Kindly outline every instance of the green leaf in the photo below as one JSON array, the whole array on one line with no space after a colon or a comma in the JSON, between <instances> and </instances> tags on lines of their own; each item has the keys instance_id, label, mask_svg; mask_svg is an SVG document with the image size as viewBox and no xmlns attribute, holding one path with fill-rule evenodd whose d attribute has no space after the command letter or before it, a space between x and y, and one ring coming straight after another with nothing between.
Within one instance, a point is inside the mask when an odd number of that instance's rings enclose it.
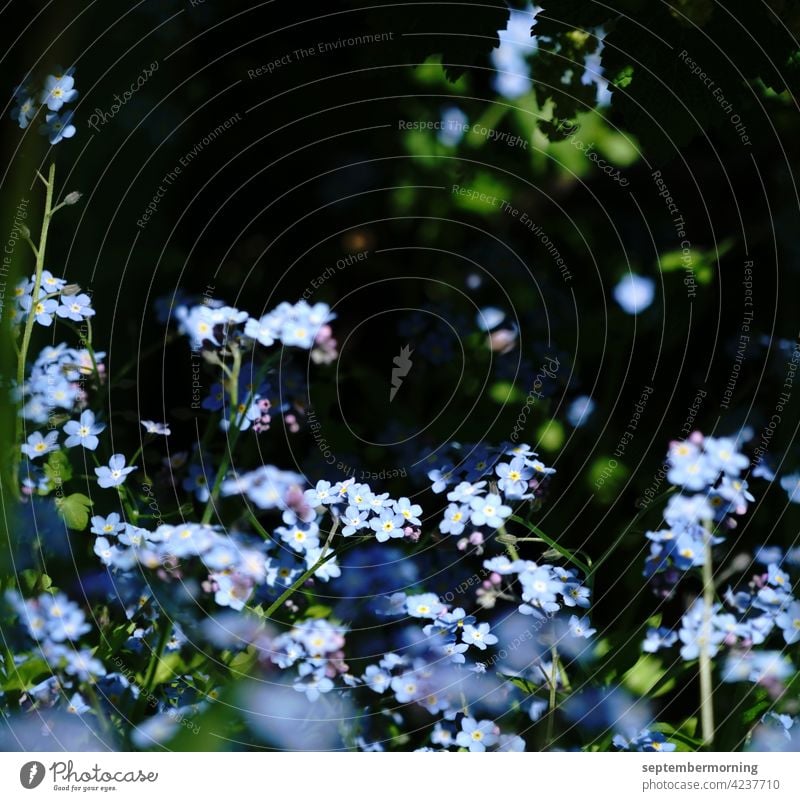
<instances>
[{"instance_id":1,"label":"green leaf","mask_svg":"<svg viewBox=\"0 0 800 801\"><path fill-rule=\"evenodd\" d=\"M316 604L309 607L306 611L305 616L308 618L321 619L325 619L330 615L332 611L331 607L321 604Z\"/></svg>"},{"instance_id":2,"label":"green leaf","mask_svg":"<svg viewBox=\"0 0 800 801\"><path fill-rule=\"evenodd\" d=\"M511 381L500 381L493 384L489 389L489 395L494 402L500 404L516 403L521 402L525 399L524 395Z\"/></svg>"},{"instance_id":3,"label":"green leaf","mask_svg":"<svg viewBox=\"0 0 800 801\"><path fill-rule=\"evenodd\" d=\"M27 659L24 663L12 667L8 673L6 678L3 682L2 686L5 691L13 691L17 690L24 691L29 689L34 686L42 675L46 674L50 674L51 670L47 663L42 659L38 657Z\"/></svg>"},{"instance_id":4,"label":"green leaf","mask_svg":"<svg viewBox=\"0 0 800 801\"><path fill-rule=\"evenodd\" d=\"M246 650L239 653L234 656L229 663L228 666L232 673L239 673L248 674L253 667L257 659L258 654L257 649L252 646L248 646Z\"/></svg>"},{"instance_id":5,"label":"green leaf","mask_svg":"<svg viewBox=\"0 0 800 801\"><path fill-rule=\"evenodd\" d=\"M93 503L91 499L81 493L73 493L71 495L56 499L56 507L59 514L69 528L80 531L85 529L89 520L89 509Z\"/></svg>"},{"instance_id":6,"label":"green leaf","mask_svg":"<svg viewBox=\"0 0 800 801\"><path fill-rule=\"evenodd\" d=\"M543 423L538 429L536 433L537 442L543 449L552 452L559 450L562 446L566 437L565 431L563 426L557 419L552 419Z\"/></svg>"},{"instance_id":7,"label":"green leaf","mask_svg":"<svg viewBox=\"0 0 800 801\"><path fill-rule=\"evenodd\" d=\"M547 535L543 531L533 524L526 520L515 515L511 515L510 519L523 525L538 537L542 539L547 545L556 551L564 558L580 569L584 574L588 575L591 571L590 567L580 559Z\"/></svg>"},{"instance_id":8,"label":"green leaf","mask_svg":"<svg viewBox=\"0 0 800 801\"><path fill-rule=\"evenodd\" d=\"M62 450L52 451L44 466L44 473L48 481L49 489L56 490L72 478L73 473L66 453Z\"/></svg>"},{"instance_id":9,"label":"green leaf","mask_svg":"<svg viewBox=\"0 0 800 801\"><path fill-rule=\"evenodd\" d=\"M649 728L653 731L659 732L675 742L677 746L677 751L699 751L702 747L702 742L693 736L697 725L697 718L689 718L682 723L679 727L675 727L667 723L658 723L652 724Z\"/></svg>"},{"instance_id":10,"label":"green leaf","mask_svg":"<svg viewBox=\"0 0 800 801\"><path fill-rule=\"evenodd\" d=\"M662 682L667 672L661 660L650 654L643 654L639 659L622 677L622 685L639 696L653 698L668 692L674 687L676 680L672 677ZM661 681L661 685L656 689Z\"/></svg>"}]
</instances>

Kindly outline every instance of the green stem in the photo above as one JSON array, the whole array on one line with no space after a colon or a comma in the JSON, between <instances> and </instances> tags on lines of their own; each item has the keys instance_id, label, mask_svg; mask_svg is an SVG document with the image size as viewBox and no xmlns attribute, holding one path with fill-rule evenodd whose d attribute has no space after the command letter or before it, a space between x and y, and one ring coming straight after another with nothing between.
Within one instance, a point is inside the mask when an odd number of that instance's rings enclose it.
<instances>
[{"instance_id":1,"label":"green stem","mask_svg":"<svg viewBox=\"0 0 800 801\"><path fill-rule=\"evenodd\" d=\"M212 517L225 475L231 462L233 450L241 432L241 415L238 415L238 385L241 366L241 352L238 348L233 351L234 357L234 363L230 383L231 389L230 393L232 410L230 421L229 432L233 427L233 433L228 439L228 446L222 460L201 520L201 524L208 524ZM258 388L259 384L277 356L277 353L265 361L256 375L250 392L247 399L248 404Z\"/></svg>"},{"instance_id":2,"label":"green stem","mask_svg":"<svg viewBox=\"0 0 800 801\"><path fill-rule=\"evenodd\" d=\"M92 684L88 682L84 684L84 691L88 697L92 708L105 734L112 735L114 731L112 724L108 719L103 709L98 696Z\"/></svg>"},{"instance_id":3,"label":"green stem","mask_svg":"<svg viewBox=\"0 0 800 801\"><path fill-rule=\"evenodd\" d=\"M704 744L709 748L713 747L715 727L714 719L713 700L712 663L710 652L712 610L715 599L711 542L711 532L707 529L704 536L704 561L702 569L704 606L703 613L699 660L701 730Z\"/></svg>"},{"instance_id":4,"label":"green stem","mask_svg":"<svg viewBox=\"0 0 800 801\"><path fill-rule=\"evenodd\" d=\"M158 667L171 634L172 625L168 619L164 618L167 623L162 622L160 634L156 649L151 654L150 662L145 680L145 689L148 693L152 691Z\"/></svg>"},{"instance_id":5,"label":"green stem","mask_svg":"<svg viewBox=\"0 0 800 801\"><path fill-rule=\"evenodd\" d=\"M219 364L228 375L229 391L231 410L228 431L234 430L232 434L228 439L228 445L209 496L201 521L204 525L209 523L215 508L226 472L231 462L233 450L241 432L241 421L238 412L238 391L239 377L241 366L241 351L235 346L233 351L233 369L229 371L224 364Z\"/></svg>"},{"instance_id":6,"label":"green stem","mask_svg":"<svg viewBox=\"0 0 800 801\"><path fill-rule=\"evenodd\" d=\"M27 356L36 315L36 304L39 297L50 222L53 214L53 199L55 180L55 163L51 163L49 174L49 180L45 181L46 189L45 206L39 243L36 249L36 258L34 284L31 300L31 306L26 320L17 367L17 387L20 392L24 384ZM18 475L21 456L19 448L23 432L23 417L18 414L16 418L16 435L15 442L16 446L12 473L17 493L19 481Z\"/></svg>"},{"instance_id":7,"label":"green stem","mask_svg":"<svg viewBox=\"0 0 800 801\"><path fill-rule=\"evenodd\" d=\"M589 565L585 563L567 549L560 545L532 523L522 518L515 515L511 515L510 519L525 526L533 533L543 540L548 546L557 552L564 558L576 566L587 576L591 573L591 569Z\"/></svg>"},{"instance_id":8,"label":"green stem","mask_svg":"<svg viewBox=\"0 0 800 801\"><path fill-rule=\"evenodd\" d=\"M143 451L144 443L142 443L137 450L133 455L128 461L127 466L135 466L136 461Z\"/></svg>"},{"instance_id":9,"label":"green stem","mask_svg":"<svg viewBox=\"0 0 800 801\"><path fill-rule=\"evenodd\" d=\"M559 659L556 644L551 644L551 656L552 660L551 671L549 678L549 704L546 743L548 748L552 745L554 734L555 715L557 706L557 680Z\"/></svg>"},{"instance_id":10,"label":"green stem","mask_svg":"<svg viewBox=\"0 0 800 801\"><path fill-rule=\"evenodd\" d=\"M323 547L318 560L312 567L308 569L297 579L272 603L264 613L264 617L270 618L285 602L292 595L315 573L317 569L337 554L334 550L327 554L326 553L339 524L339 518L335 518L327 539Z\"/></svg>"},{"instance_id":11,"label":"green stem","mask_svg":"<svg viewBox=\"0 0 800 801\"><path fill-rule=\"evenodd\" d=\"M519 542L519 538L514 537L508 533L504 525L500 525L498 529L497 541L505 546L512 561L516 561L519 560L519 555L514 543Z\"/></svg>"}]
</instances>

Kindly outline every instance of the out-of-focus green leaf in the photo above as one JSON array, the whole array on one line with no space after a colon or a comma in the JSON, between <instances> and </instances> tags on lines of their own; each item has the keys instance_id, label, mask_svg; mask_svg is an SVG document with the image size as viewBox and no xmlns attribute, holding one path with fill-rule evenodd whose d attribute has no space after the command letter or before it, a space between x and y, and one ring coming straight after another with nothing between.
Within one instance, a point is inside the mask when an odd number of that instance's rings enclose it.
<instances>
[{"instance_id":1,"label":"out-of-focus green leaf","mask_svg":"<svg viewBox=\"0 0 800 801\"><path fill-rule=\"evenodd\" d=\"M89 508L93 505L93 501L85 495L81 493L75 493L61 498L57 498L55 502L57 511L68 527L74 530L84 530L89 520Z\"/></svg>"}]
</instances>

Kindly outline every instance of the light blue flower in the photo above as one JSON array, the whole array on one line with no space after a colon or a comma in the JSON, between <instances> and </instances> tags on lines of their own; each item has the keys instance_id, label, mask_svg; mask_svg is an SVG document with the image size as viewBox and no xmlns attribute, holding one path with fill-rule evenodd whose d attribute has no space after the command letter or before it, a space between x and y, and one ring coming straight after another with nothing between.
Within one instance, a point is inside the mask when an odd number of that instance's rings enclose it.
<instances>
[{"instance_id":1,"label":"light blue flower","mask_svg":"<svg viewBox=\"0 0 800 801\"><path fill-rule=\"evenodd\" d=\"M26 314L30 313L32 305L35 322L46 327L51 326L53 319L53 314L58 312L58 303L53 299L41 299L34 304L31 296L27 295L20 300L20 307Z\"/></svg>"},{"instance_id":2,"label":"light blue flower","mask_svg":"<svg viewBox=\"0 0 800 801\"><path fill-rule=\"evenodd\" d=\"M366 510L362 511L354 506L348 506L345 511L341 519L344 526L342 530L342 536L347 537L368 526L367 519L370 512Z\"/></svg>"},{"instance_id":3,"label":"light blue flower","mask_svg":"<svg viewBox=\"0 0 800 801\"><path fill-rule=\"evenodd\" d=\"M486 481L481 481L473 483L466 481L462 481L450 492L446 496L449 501L463 503L467 503L474 497L482 495L485 491Z\"/></svg>"},{"instance_id":4,"label":"light blue flower","mask_svg":"<svg viewBox=\"0 0 800 801\"><path fill-rule=\"evenodd\" d=\"M306 697L309 702L314 702L319 699L320 695L331 691L334 687L332 680L324 675L320 676L313 675L306 680L295 682L294 689L299 692L305 693Z\"/></svg>"},{"instance_id":5,"label":"light blue flower","mask_svg":"<svg viewBox=\"0 0 800 801\"><path fill-rule=\"evenodd\" d=\"M45 104L50 111L58 111L66 103L71 102L78 96L78 92L74 88L74 78L69 74L61 75L50 75L45 79L44 86L40 98L40 103Z\"/></svg>"},{"instance_id":6,"label":"light blue flower","mask_svg":"<svg viewBox=\"0 0 800 801\"><path fill-rule=\"evenodd\" d=\"M688 570L693 567L698 567L705 564L705 549L703 541L704 529L695 526L681 533L674 542L674 547L669 551L676 567L682 570Z\"/></svg>"},{"instance_id":7,"label":"light blue flower","mask_svg":"<svg viewBox=\"0 0 800 801\"><path fill-rule=\"evenodd\" d=\"M48 624L48 635L51 640L55 642L74 641L80 638L84 634L90 631L92 627L86 622L84 612L76 607L65 611L61 616L51 619Z\"/></svg>"},{"instance_id":8,"label":"light blue flower","mask_svg":"<svg viewBox=\"0 0 800 801\"><path fill-rule=\"evenodd\" d=\"M456 743L461 747L467 748L470 752L484 752L488 746L494 745L497 741L497 728L493 721L489 720L476 721L473 717L464 717L461 722L461 729L456 738Z\"/></svg>"},{"instance_id":9,"label":"light blue flower","mask_svg":"<svg viewBox=\"0 0 800 801\"><path fill-rule=\"evenodd\" d=\"M123 484L130 473L137 469L136 467L126 467L126 460L123 454L115 454L109 459L108 466L96 467L94 470L98 478L98 485L102 488L107 488L119 486Z\"/></svg>"},{"instance_id":10,"label":"light blue flower","mask_svg":"<svg viewBox=\"0 0 800 801\"><path fill-rule=\"evenodd\" d=\"M244 330L244 334L248 337L257 341L263 346L268 347L272 345L279 334L273 323L271 315L266 315L259 319L250 317L246 322Z\"/></svg>"},{"instance_id":11,"label":"light blue flower","mask_svg":"<svg viewBox=\"0 0 800 801\"><path fill-rule=\"evenodd\" d=\"M410 499L406 497L402 497L394 503L394 511L401 516L407 524L420 526L421 522L419 516L422 512L422 506L415 504L411 504Z\"/></svg>"},{"instance_id":12,"label":"light blue flower","mask_svg":"<svg viewBox=\"0 0 800 801\"><path fill-rule=\"evenodd\" d=\"M391 678L390 674L376 665L370 665L366 668L363 677L364 684L377 693L382 694L389 688L391 682Z\"/></svg>"},{"instance_id":13,"label":"light blue flower","mask_svg":"<svg viewBox=\"0 0 800 801\"><path fill-rule=\"evenodd\" d=\"M454 477L454 468L451 466L445 466L445 467L433 469L427 473L427 477L432 481L432 491L438 494L444 491L449 485L453 483Z\"/></svg>"},{"instance_id":14,"label":"light blue flower","mask_svg":"<svg viewBox=\"0 0 800 801\"><path fill-rule=\"evenodd\" d=\"M88 682L94 679L106 675L106 670L102 663L99 659L95 658L90 650L86 649L82 649L78 651L67 651L66 656L66 661L65 672L76 677L81 681Z\"/></svg>"},{"instance_id":15,"label":"light blue flower","mask_svg":"<svg viewBox=\"0 0 800 801\"><path fill-rule=\"evenodd\" d=\"M665 735L659 732L656 732L645 729L633 738L629 740L621 735L615 735L612 741L614 746L622 750L628 750L642 752L671 752L676 750L676 745L666 740Z\"/></svg>"},{"instance_id":16,"label":"light blue flower","mask_svg":"<svg viewBox=\"0 0 800 801\"><path fill-rule=\"evenodd\" d=\"M591 397L583 395L576 398L572 401L567 410L566 415L567 421L575 428L583 427L593 413L596 407L596 403Z\"/></svg>"},{"instance_id":17,"label":"light blue flower","mask_svg":"<svg viewBox=\"0 0 800 801\"><path fill-rule=\"evenodd\" d=\"M708 463L719 472L723 472L727 475L736 476L749 466L749 458L737 450L737 443L735 439L725 437L721 438L706 437L703 444Z\"/></svg>"},{"instance_id":18,"label":"light blue flower","mask_svg":"<svg viewBox=\"0 0 800 801\"><path fill-rule=\"evenodd\" d=\"M168 742L178 731L180 724L175 716L164 713L151 716L134 727L130 735L132 743L138 748L145 749Z\"/></svg>"},{"instance_id":19,"label":"light blue flower","mask_svg":"<svg viewBox=\"0 0 800 801\"><path fill-rule=\"evenodd\" d=\"M528 482L533 475L533 469L527 464L525 458L520 456L515 458L509 463L500 463L495 467L495 471L499 478L498 487L505 493L507 497L521 499L529 488Z\"/></svg>"},{"instance_id":20,"label":"light blue flower","mask_svg":"<svg viewBox=\"0 0 800 801\"><path fill-rule=\"evenodd\" d=\"M368 484L353 484L348 487L347 494L347 502L361 511L373 509L371 503L373 494Z\"/></svg>"},{"instance_id":21,"label":"light blue flower","mask_svg":"<svg viewBox=\"0 0 800 801\"><path fill-rule=\"evenodd\" d=\"M643 650L648 653L656 653L659 649L671 647L678 641L678 637L677 633L667 628L661 627L648 629L642 647Z\"/></svg>"},{"instance_id":22,"label":"light blue flower","mask_svg":"<svg viewBox=\"0 0 800 801\"><path fill-rule=\"evenodd\" d=\"M319 480L313 489L305 490L304 495L306 501L310 506L315 507L331 503L338 499L332 491L332 486L330 481Z\"/></svg>"},{"instance_id":23,"label":"light blue flower","mask_svg":"<svg viewBox=\"0 0 800 801\"><path fill-rule=\"evenodd\" d=\"M562 589L563 602L566 607L574 607L589 608L590 604L590 589L581 585L570 582Z\"/></svg>"},{"instance_id":24,"label":"light blue flower","mask_svg":"<svg viewBox=\"0 0 800 801\"><path fill-rule=\"evenodd\" d=\"M41 275L40 287L43 294L51 294L60 291L67 283L65 279L54 276L51 271L44 269ZM27 286L27 292L32 293L35 286L35 274ZM59 347L64 347L63 342Z\"/></svg>"},{"instance_id":25,"label":"light blue flower","mask_svg":"<svg viewBox=\"0 0 800 801\"><path fill-rule=\"evenodd\" d=\"M746 507L748 502L754 502L755 498L749 491L747 482L737 478L731 478L727 475L723 475L720 485L716 490L720 497L728 501L736 508Z\"/></svg>"},{"instance_id":26,"label":"light blue flower","mask_svg":"<svg viewBox=\"0 0 800 801\"><path fill-rule=\"evenodd\" d=\"M85 293L72 296L67 296L61 295L61 304L56 308L56 313L59 317L77 322L91 317L96 314L95 310L91 307L91 298Z\"/></svg>"},{"instance_id":27,"label":"light blue flower","mask_svg":"<svg viewBox=\"0 0 800 801\"><path fill-rule=\"evenodd\" d=\"M445 607L434 593L424 593L416 596L409 596L406 601L406 607L409 615L416 618L427 618L434 619L445 610Z\"/></svg>"},{"instance_id":28,"label":"light blue flower","mask_svg":"<svg viewBox=\"0 0 800 801\"><path fill-rule=\"evenodd\" d=\"M785 490L788 496L788 500L793 503L800 503L800 473L797 472L784 476L780 480L780 487Z\"/></svg>"},{"instance_id":29,"label":"light blue flower","mask_svg":"<svg viewBox=\"0 0 800 801\"><path fill-rule=\"evenodd\" d=\"M395 694L396 700L400 703L407 703L418 698L421 691L417 677L412 671L393 678L391 684L391 689Z\"/></svg>"},{"instance_id":30,"label":"light blue flower","mask_svg":"<svg viewBox=\"0 0 800 801\"><path fill-rule=\"evenodd\" d=\"M479 310L476 316L476 322L479 329L488 332L499 326L505 320L506 316L505 311L495 307L486 307Z\"/></svg>"},{"instance_id":31,"label":"light blue flower","mask_svg":"<svg viewBox=\"0 0 800 801\"><path fill-rule=\"evenodd\" d=\"M338 578L341 574L341 569L338 564L335 557L330 557L313 572L314 577L324 582L328 581L332 578ZM322 558L323 554L321 547L307 548L304 557L308 569L312 568Z\"/></svg>"},{"instance_id":32,"label":"light blue flower","mask_svg":"<svg viewBox=\"0 0 800 801\"><path fill-rule=\"evenodd\" d=\"M319 548L320 544L319 537L319 526L313 521L306 523L298 520L294 525L278 527L275 532L287 545L295 551L300 553Z\"/></svg>"},{"instance_id":33,"label":"light blue flower","mask_svg":"<svg viewBox=\"0 0 800 801\"><path fill-rule=\"evenodd\" d=\"M487 623L481 623L476 626L471 624L465 625L463 630L462 637L464 643L474 646L480 650L485 650L487 646L498 643L498 638L494 635L490 633L490 625Z\"/></svg>"},{"instance_id":34,"label":"light blue flower","mask_svg":"<svg viewBox=\"0 0 800 801\"><path fill-rule=\"evenodd\" d=\"M569 631L572 636L579 638L589 639L592 635L596 633L596 629L591 628L588 618L579 619L576 615L572 615L568 621Z\"/></svg>"},{"instance_id":35,"label":"light blue flower","mask_svg":"<svg viewBox=\"0 0 800 801\"><path fill-rule=\"evenodd\" d=\"M468 128L468 119L466 115L462 110L455 106L449 106L442 109L441 127L438 133L437 138L441 143L451 147L456 145L460 142Z\"/></svg>"},{"instance_id":36,"label":"light blue flower","mask_svg":"<svg viewBox=\"0 0 800 801\"><path fill-rule=\"evenodd\" d=\"M655 283L652 279L634 274L630 274L623 277L615 287L613 293L615 300L626 313L633 315L645 310L652 304L655 293Z\"/></svg>"},{"instance_id":37,"label":"light blue flower","mask_svg":"<svg viewBox=\"0 0 800 801\"><path fill-rule=\"evenodd\" d=\"M439 528L442 533L454 535L459 535L464 531L465 525L469 518L470 509L466 506L450 503L445 511L443 519L439 524Z\"/></svg>"},{"instance_id":38,"label":"light blue flower","mask_svg":"<svg viewBox=\"0 0 800 801\"><path fill-rule=\"evenodd\" d=\"M252 593L252 586L247 582L239 580L234 576L221 573L214 573L213 577L216 584L216 589L214 599L217 604L224 607L228 607L236 611L241 611Z\"/></svg>"},{"instance_id":39,"label":"light blue flower","mask_svg":"<svg viewBox=\"0 0 800 801\"><path fill-rule=\"evenodd\" d=\"M384 542L391 538L402 538L404 535L403 527L405 522L403 517L386 508L377 518L373 518L370 522L370 527L376 532L376 539L380 542Z\"/></svg>"},{"instance_id":40,"label":"light blue flower","mask_svg":"<svg viewBox=\"0 0 800 801\"><path fill-rule=\"evenodd\" d=\"M787 644L792 644L800 640L800 601L794 601L786 609L776 616L775 621L782 631L784 639Z\"/></svg>"},{"instance_id":41,"label":"light blue flower","mask_svg":"<svg viewBox=\"0 0 800 801\"><path fill-rule=\"evenodd\" d=\"M57 144L64 139L71 138L76 132L76 127L72 124L73 112L69 111L60 116L56 111L45 116L45 124L41 126L40 132L48 137L48 140L51 145Z\"/></svg>"},{"instance_id":42,"label":"light blue flower","mask_svg":"<svg viewBox=\"0 0 800 801\"><path fill-rule=\"evenodd\" d=\"M91 532L101 536L115 536L124 530L125 526L118 513L112 513L105 517L97 515L91 518Z\"/></svg>"},{"instance_id":43,"label":"light blue flower","mask_svg":"<svg viewBox=\"0 0 800 801\"><path fill-rule=\"evenodd\" d=\"M686 528L693 525L702 524L714 518L714 511L706 493L688 496L680 494L671 497L668 501L664 511L664 518L668 525L674 528Z\"/></svg>"},{"instance_id":44,"label":"light blue flower","mask_svg":"<svg viewBox=\"0 0 800 801\"><path fill-rule=\"evenodd\" d=\"M503 504L501 497L493 492L484 497L474 498L470 501L471 513L471 522L478 527L484 525L496 528L503 525L503 521L511 515L512 511L511 507Z\"/></svg>"},{"instance_id":45,"label":"light blue flower","mask_svg":"<svg viewBox=\"0 0 800 801\"><path fill-rule=\"evenodd\" d=\"M35 116L37 111L37 105L34 98L23 89L19 89L16 95L17 104L12 109L11 114L11 118L16 121L21 129L26 129Z\"/></svg>"},{"instance_id":46,"label":"light blue flower","mask_svg":"<svg viewBox=\"0 0 800 801\"><path fill-rule=\"evenodd\" d=\"M29 436L26 443L21 446L21 452L32 460L49 453L57 448L58 431L50 431L45 437L40 432L36 431Z\"/></svg>"},{"instance_id":47,"label":"light blue flower","mask_svg":"<svg viewBox=\"0 0 800 801\"><path fill-rule=\"evenodd\" d=\"M767 566L768 572L767 582L775 587L782 589L791 588L790 576L785 572L776 564L772 563Z\"/></svg>"},{"instance_id":48,"label":"light blue flower","mask_svg":"<svg viewBox=\"0 0 800 801\"><path fill-rule=\"evenodd\" d=\"M82 412L79 421L68 421L63 428L64 433L68 435L64 443L67 448L71 448L81 444L86 450L94 451L98 447L99 441L97 434L101 433L107 427L101 423L96 423L94 413L87 409Z\"/></svg>"},{"instance_id":49,"label":"light blue flower","mask_svg":"<svg viewBox=\"0 0 800 801\"><path fill-rule=\"evenodd\" d=\"M702 453L693 457L672 461L672 466L667 474L668 481L673 484L694 491L704 490L716 481L719 472Z\"/></svg>"},{"instance_id":50,"label":"light blue flower","mask_svg":"<svg viewBox=\"0 0 800 801\"><path fill-rule=\"evenodd\" d=\"M84 700L80 693L77 692L72 695L66 708L66 711L71 714L75 714L79 716L89 711L90 707Z\"/></svg>"},{"instance_id":51,"label":"light blue flower","mask_svg":"<svg viewBox=\"0 0 800 801\"><path fill-rule=\"evenodd\" d=\"M456 643L455 640L442 645L442 651L444 655L448 656L451 662L457 664L464 664L466 660L464 654L468 649L468 643Z\"/></svg>"},{"instance_id":52,"label":"light blue flower","mask_svg":"<svg viewBox=\"0 0 800 801\"><path fill-rule=\"evenodd\" d=\"M562 583L553 577L551 568L544 566L521 573L518 578L523 589L522 599L528 603L551 604L556 600L556 595L562 590Z\"/></svg>"}]
</instances>

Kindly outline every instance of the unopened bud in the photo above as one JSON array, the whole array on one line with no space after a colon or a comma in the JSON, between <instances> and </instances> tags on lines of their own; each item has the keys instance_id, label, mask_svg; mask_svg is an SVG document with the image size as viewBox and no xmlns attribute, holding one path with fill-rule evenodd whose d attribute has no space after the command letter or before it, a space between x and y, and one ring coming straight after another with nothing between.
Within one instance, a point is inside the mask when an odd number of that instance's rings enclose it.
<instances>
[{"instance_id":1,"label":"unopened bud","mask_svg":"<svg viewBox=\"0 0 800 801\"><path fill-rule=\"evenodd\" d=\"M216 351L204 349L202 352L202 357L208 364L213 365L221 365L222 361Z\"/></svg>"},{"instance_id":2,"label":"unopened bud","mask_svg":"<svg viewBox=\"0 0 800 801\"><path fill-rule=\"evenodd\" d=\"M31 236L31 232L28 226L22 223L19 227L20 234L24 240L30 240Z\"/></svg>"},{"instance_id":3,"label":"unopened bud","mask_svg":"<svg viewBox=\"0 0 800 801\"><path fill-rule=\"evenodd\" d=\"M505 545L509 545L514 546L518 542L518 538L504 530L499 532L496 536L496 541L500 544Z\"/></svg>"},{"instance_id":4,"label":"unopened bud","mask_svg":"<svg viewBox=\"0 0 800 801\"><path fill-rule=\"evenodd\" d=\"M82 193L78 191L73 191L66 195L63 201L64 205L73 205L78 203L82 197Z\"/></svg>"},{"instance_id":5,"label":"unopened bud","mask_svg":"<svg viewBox=\"0 0 800 801\"><path fill-rule=\"evenodd\" d=\"M70 296L78 294L81 290L80 284L66 284L61 290L61 294L65 296Z\"/></svg>"}]
</instances>

